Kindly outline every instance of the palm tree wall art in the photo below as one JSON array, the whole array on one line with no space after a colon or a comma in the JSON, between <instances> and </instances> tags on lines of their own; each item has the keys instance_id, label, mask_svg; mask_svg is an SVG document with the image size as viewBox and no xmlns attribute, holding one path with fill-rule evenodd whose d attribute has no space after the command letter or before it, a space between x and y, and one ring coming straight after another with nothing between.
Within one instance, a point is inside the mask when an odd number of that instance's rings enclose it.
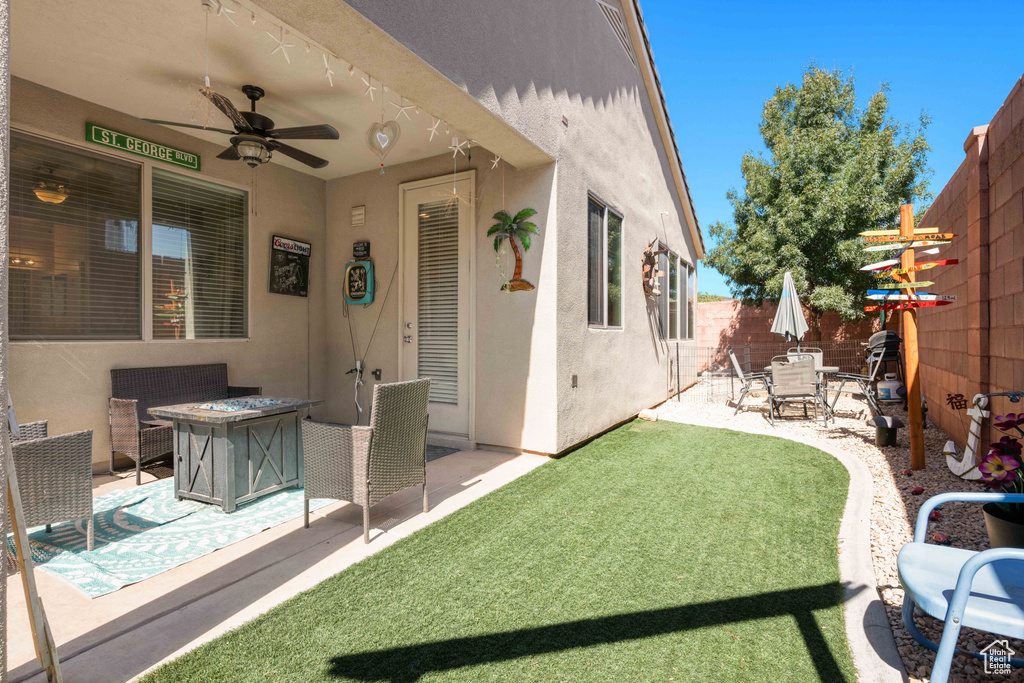
<instances>
[{"instance_id":1,"label":"palm tree wall art","mask_svg":"<svg viewBox=\"0 0 1024 683\"><path fill-rule=\"evenodd\" d=\"M539 235L538 227L527 219L538 213L533 208L524 208L513 217L503 210L496 212L493 217L497 222L488 230L487 235L494 238L494 250L500 256L502 243L507 239L511 246L515 259L515 266L513 277L504 283L500 290L509 292L520 291L529 291L535 289L534 285L522 278L522 253L530 248L531 240L531 234ZM521 252L517 241L523 245Z\"/></svg>"}]
</instances>

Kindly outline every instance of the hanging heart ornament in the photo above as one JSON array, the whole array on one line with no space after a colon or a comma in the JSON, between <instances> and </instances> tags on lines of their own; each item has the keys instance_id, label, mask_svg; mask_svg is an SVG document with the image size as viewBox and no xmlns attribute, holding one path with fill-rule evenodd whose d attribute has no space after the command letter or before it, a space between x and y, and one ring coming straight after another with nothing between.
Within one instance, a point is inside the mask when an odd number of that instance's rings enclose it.
<instances>
[{"instance_id":1,"label":"hanging heart ornament","mask_svg":"<svg viewBox=\"0 0 1024 683\"><path fill-rule=\"evenodd\" d=\"M383 162L391 150L396 145L401 133L401 129L398 123L393 120L382 123L374 123L370 125L367 131L366 140L369 147L379 158L383 164Z\"/></svg>"}]
</instances>

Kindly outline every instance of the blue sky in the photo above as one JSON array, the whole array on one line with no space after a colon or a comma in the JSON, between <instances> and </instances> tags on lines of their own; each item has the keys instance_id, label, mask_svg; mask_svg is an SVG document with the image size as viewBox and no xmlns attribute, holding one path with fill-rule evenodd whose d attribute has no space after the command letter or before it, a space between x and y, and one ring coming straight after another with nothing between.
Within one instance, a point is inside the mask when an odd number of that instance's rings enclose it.
<instances>
[{"instance_id":1,"label":"blue sky","mask_svg":"<svg viewBox=\"0 0 1024 683\"><path fill-rule=\"evenodd\" d=\"M721 221L731 221L731 208L725 196L729 188L743 189L739 167L743 152L762 149L758 128L764 101L772 96L776 86L799 81L804 68L813 61L825 68L839 67L855 76L859 103L863 104L885 81L890 85L890 114L902 122L914 124L923 110L933 119L928 131L931 192L937 193L963 160L962 145L972 127L988 123L1024 70L1024 2L997 0L982 4L936 0L928 2L836 2L750 1L640 0L689 183L702 227ZM728 296L728 285L716 271L699 266L698 290Z\"/></svg>"}]
</instances>

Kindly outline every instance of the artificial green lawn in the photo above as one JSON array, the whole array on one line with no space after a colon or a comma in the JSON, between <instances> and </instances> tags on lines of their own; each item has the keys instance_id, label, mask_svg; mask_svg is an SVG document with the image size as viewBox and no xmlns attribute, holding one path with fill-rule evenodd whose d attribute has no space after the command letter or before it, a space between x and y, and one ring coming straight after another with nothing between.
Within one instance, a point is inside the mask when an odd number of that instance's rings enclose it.
<instances>
[{"instance_id":1,"label":"artificial green lawn","mask_svg":"<svg viewBox=\"0 0 1024 683\"><path fill-rule=\"evenodd\" d=\"M348 569L242 627L156 670L145 681L541 681L768 681L856 680L844 633L837 556L838 529L849 477L840 463L821 451L779 438L670 423L636 421L607 434L563 458L551 462Z\"/></svg>"}]
</instances>

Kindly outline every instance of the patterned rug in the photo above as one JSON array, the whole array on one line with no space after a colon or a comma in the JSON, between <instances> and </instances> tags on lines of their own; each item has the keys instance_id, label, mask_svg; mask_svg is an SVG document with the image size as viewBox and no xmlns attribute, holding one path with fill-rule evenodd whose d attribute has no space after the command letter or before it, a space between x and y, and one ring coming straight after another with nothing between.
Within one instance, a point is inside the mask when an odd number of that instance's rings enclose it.
<instances>
[{"instance_id":1,"label":"patterned rug","mask_svg":"<svg viewBox=\"0 0 1024 683\"><path fill-rule=\"evenodd\" d=\"M50 534L42 526L29 532L32 560L43 570L67 581L92 598L105 595L133 583L141 581L302 515L303 490L287 489L239 506L230 514L223 513L219 507L189 500L180 501L174 496L174 479L167 479L140 486L116 491L94 498L95 543L93 551L86 551L85 521L81 520L54 525ZM329 500L310 501L311 511L333 502ZM14 552L13 535L7 538L10 553Z\"/></svg>"}]
</instances>

